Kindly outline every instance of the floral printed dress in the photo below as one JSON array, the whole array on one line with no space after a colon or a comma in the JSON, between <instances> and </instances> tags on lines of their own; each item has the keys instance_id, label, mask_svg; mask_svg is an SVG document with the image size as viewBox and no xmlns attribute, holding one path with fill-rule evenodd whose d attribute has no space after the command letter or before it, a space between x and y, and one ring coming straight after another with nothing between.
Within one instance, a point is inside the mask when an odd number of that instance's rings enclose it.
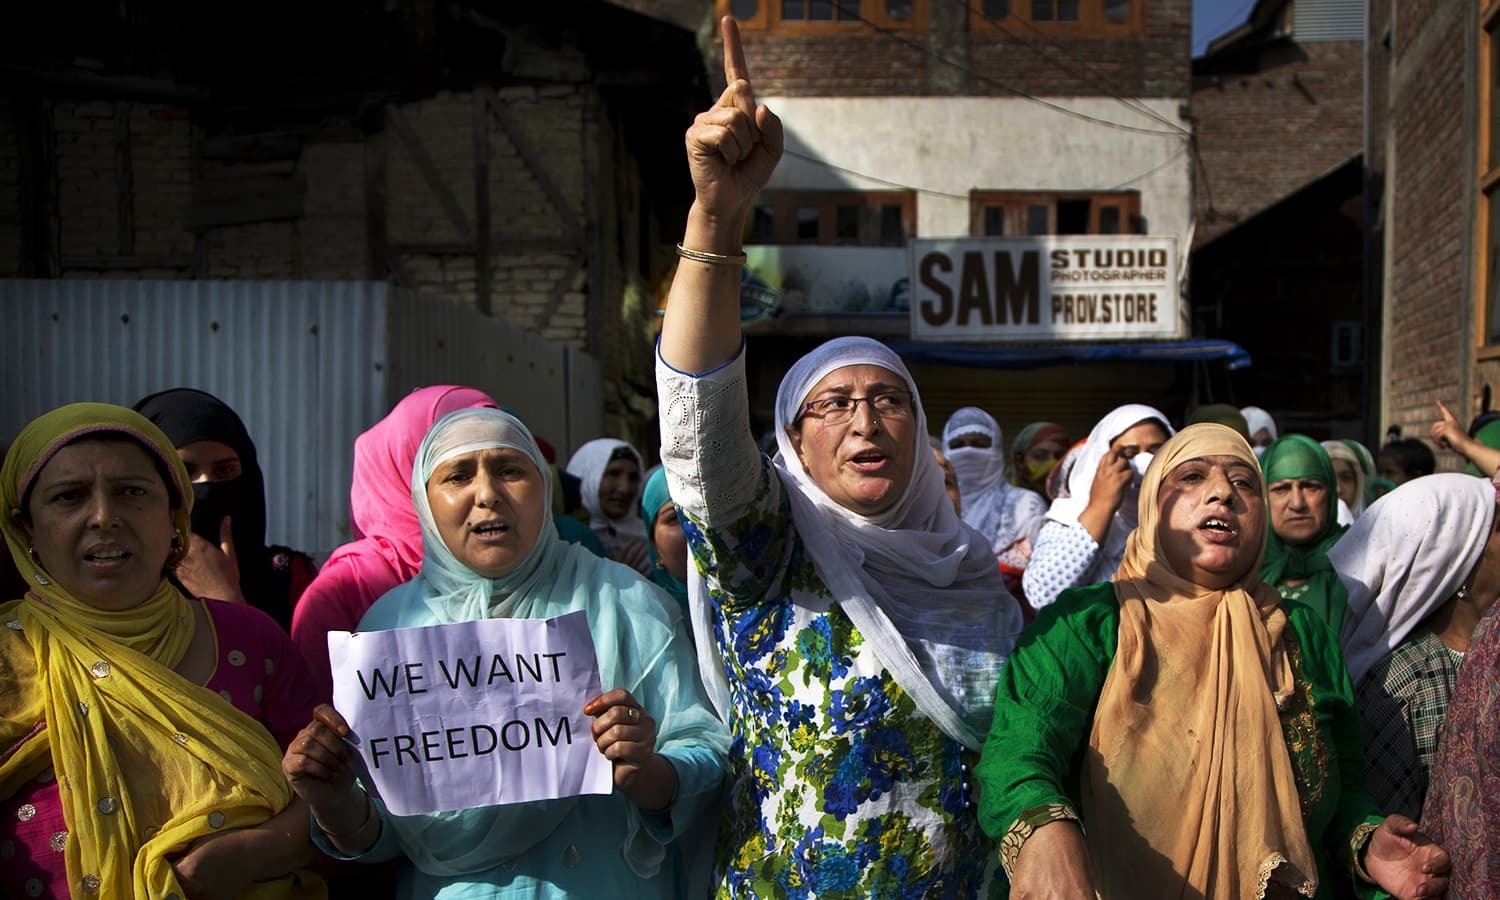
<instances>
[{"instance_id":1,"label":"floral printed dress","mask_svg":"<svg viewBox=\"0 0 1500 900\"><path fill-rule=\"evenodd\" d=\"M705 575L715 647L698 648L714 657L728 681L731 787L718 842L719 895L738 897L973 897L987 894L999 857L977 824L970 772L978 758L918 712L912 699L891 677L821 580L793 524L783 482L749 435L742 356L722 369L694 378L657 363L663 411L663 459L697 570Z\"/></svg>"}]
</instances>

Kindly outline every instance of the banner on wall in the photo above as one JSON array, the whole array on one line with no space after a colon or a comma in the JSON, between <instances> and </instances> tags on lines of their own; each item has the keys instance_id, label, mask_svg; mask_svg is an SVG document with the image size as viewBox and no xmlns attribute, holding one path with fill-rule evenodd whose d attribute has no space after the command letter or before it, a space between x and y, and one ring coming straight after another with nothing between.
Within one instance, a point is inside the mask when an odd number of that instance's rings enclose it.
<instances>
[{"instance_id":1,"label":"banner on wall","mask_svg":"<svg viewBox=\"0 0 1500 900\"><path fill-rule=\"evenodd\" d=\"M1175 239L1167 237L1100 235L914 240L909 245L911 336L916 340L992 342L1081 341L1178 338L1185 336L1181 305L1178 253Z\"/></svg>"}]
</instances>

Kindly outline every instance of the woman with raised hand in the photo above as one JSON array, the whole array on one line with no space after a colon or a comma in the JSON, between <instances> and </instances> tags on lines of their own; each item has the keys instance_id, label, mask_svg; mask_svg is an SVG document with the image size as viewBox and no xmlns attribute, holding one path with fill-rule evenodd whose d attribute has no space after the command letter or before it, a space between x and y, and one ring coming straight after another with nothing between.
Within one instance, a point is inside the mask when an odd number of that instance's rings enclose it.
<instances>
[{"instance_id":1,"label":"woman with raised hand","mask_svg":"<svg viewBox=\"0 0 1500 900\"><path fill-rule=\"evenodd\" d=\"M962 524L944 490L917 388L901 359L881 343L859 337L829 341L798 361L783 378L776 397L775 459L761 455L751 434L738 306L742 234L756 194L767 182L782 150L782 125L756 101L734 21L722 20L727 87L713 108L699 115L685 137L695 191L663 326L657 367L663 462L694 561L690 604L705 687L732 729L730 803L720 836L721 896L981 896L993 871L994 849L977 828L968 778L990 716L994 679L1020 628L1020 609L1004 589L988 539Z\"/></svg>"},{"instance_id":2,"label":"woman with raised hand","mask_svg":"<svg viewBox=\"0 0 1500 900\"><path fill-rule=\"evenodd\" d=\"M32 420L16 438L0 471L5 543L30 590L0 609L0 758L0 897L322 897L322 881L297 871L313 861L306 807L294 798L278 767L282 749L313 710L315 698L296 648L268 615L246 604L190 598L168 576L187 552L193 494L188 474L171 441L146 418L121 406L77 402Z\"/></svg>"},{"instance_id":3,"label":"woman with raised hand","mask_svg":"<svg viewBox=\"0 0 1500 900\"><path fill-rule=\"evenodd\" d=\"M1037 610L1050 604L1067 588L1111 580L1123 556L1128 536L1135 526L1136 502L1142 478L1154 452L1174 433L1164 414L1151 406L1129 403L1112 410L1093 427L1067 474L1067 494L1054 499L1036 538L1022 581L1028 605Z\"/></svg>"},{"instance_id":4,"label":"woman with raised hand","mask_svg":"<svg viewBox=\"0 0 1500 900\"><path fill-rule=\"evenodd\" d=\"M1364 789L1359 719L1336 636L1318 615L1259 581L1268 504L1256 457L1243 437L1224 425L1190 425L1159 449L1141 486L1136 526L1114 582L1067 591L1032 623L1001 674L994 717L978 771L982 823L1001 842L1001 855L1015 898L1198 898L1337 897L1349 878L1363 897L1384 890L1402 898L1443 896L1449 861L1405 816L1382 817Z\"/></svg>"},{"instance_id":5,"label":"woman with raised hand","mask_svg":"<svg viewBox=\"0 0 1500 900\"><path fill-rule=\"evenodd\" d=\"M593 719L591 739L612 764L613 793L409 816L393 815L358 783L352 766L347 724L334 708L323 705L289 747L282 766L295 791L311 808L317 845L334 858L375 863L404 856L409 861L398 881L399 898L675 896L690 877L674 853L676 840L698 828L721 794L728 734L709 709L696 679L692 650L675 604L635 572L559 539L550 510L550 471L531 434L518 419L499 409L471 409L454 412L436 422L417 451L410 492L422 528L424 552L420 575L382 597L358 625L363 632L502 618L546 619L581 610L587 616L604 692L579 710Z\"/></svg>"}]
</instances>

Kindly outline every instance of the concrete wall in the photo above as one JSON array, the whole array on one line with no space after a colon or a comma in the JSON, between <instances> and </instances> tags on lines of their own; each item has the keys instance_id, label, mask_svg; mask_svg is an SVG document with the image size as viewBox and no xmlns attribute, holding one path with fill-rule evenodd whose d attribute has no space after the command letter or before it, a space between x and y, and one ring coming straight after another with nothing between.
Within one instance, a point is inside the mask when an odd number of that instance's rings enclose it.
<instances>
[{"instance_id":1,"label":"concrete wall","mask_svg":"<svg viewBox=\"0 0 1500 900\"><path fill-rule=\"evenodd\" d=\"M969 191L974 190L1072 191L1130 189L1141 192L1141 211L1152 234L1185 237L1192 213L1190 159L1183 135L1145 134L1087 121L1025 99L980 97L919 97L839 98L763 96L762 100L784 120L788 149L861 174L921 189L917 199L918 235L924 237L966 235L969 229ZM892 190L893 186L789 155L783 158L768 188L775 189L827 189ZM1099 119L1154 131L1168 131L1164 124L1113 99L1049 97L1049 103ZM1178 117L1181 98L1146 100L1145 105L1169 121L1186 126Z\"/></svg>"}]
</instances>

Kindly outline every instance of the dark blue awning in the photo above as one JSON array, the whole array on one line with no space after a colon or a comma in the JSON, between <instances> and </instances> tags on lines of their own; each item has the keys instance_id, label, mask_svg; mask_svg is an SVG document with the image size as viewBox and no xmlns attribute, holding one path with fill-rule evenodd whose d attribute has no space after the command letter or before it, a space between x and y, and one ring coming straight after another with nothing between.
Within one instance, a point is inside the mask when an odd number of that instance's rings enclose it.
<instances>
[{"instance_id":1,"label":"dark blue awning","mask_svg":"<svg viewBox=\"0 0 1500 900\"><path fill-rule=\"evenodd\" d=\"M1035 345L992 345L907 341L891 342L890 346L908 363L935 364L997 369L1025 369L1082 362L1123 361L1128 362L1176 362L1223 361L1228 369L1246 368L1253 363L1249 353L1235 343L1224 340L1198 338L1176 341L1125 343L1078 343Z\"/></svg>"}]
</instances>

